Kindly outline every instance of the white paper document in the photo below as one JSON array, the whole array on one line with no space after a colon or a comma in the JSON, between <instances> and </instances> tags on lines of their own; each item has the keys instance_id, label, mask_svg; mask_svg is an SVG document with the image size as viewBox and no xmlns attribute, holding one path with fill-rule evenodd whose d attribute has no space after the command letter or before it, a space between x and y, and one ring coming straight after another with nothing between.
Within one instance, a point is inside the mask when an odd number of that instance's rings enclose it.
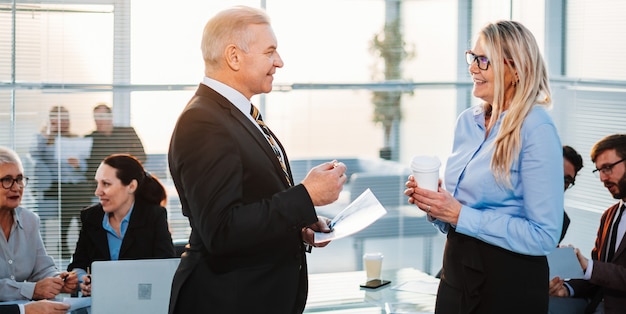
<instances>
[{"instance_id":1,"label":"white paper document","mask_svg":"<svg viewBox=\"0 0 626 314\"><path fill-rule=\"evenodd\" d=\"M581 279L584 277L584 273L580 264L577 258L573 247L561 247L556 249L551 253L547 257L550 273L549 278L551 279L557 276L563 279Z\"/></svg>"},{"instance_id":2,"label":"white paper document","mask_svg":"<svg viewBox=\"0 0 626 314\"><path fill-rule=\"evenodd\" d=\"M90 157L92 144L92 138L88 137L56 137L55 142L55 149L57 161L58 160L66 161L69 158L75 158L81 160L85 160Z\"/></svg>"},{"instance_id":3,"label":"white paper document","mask_svg":"<svg viewBox=\"0 0 626 314\"><path fill-rule=\"evenodd\" d=\"M382 205L371 191L370 189L367 189L336 216L332 220L330 224L332 231L329 233L315 232L315 242L319 243L346 237L360 231L373 223L387 213L386 209Z\"/></svg>"},{"instance_id":4,"label":"white paper document","mask_svg":"<svg viewBox=\"0 0 626 314\"><path fill-rule=\"evenodd\" d=\"M91 306L91 297L64 297L62 301L63 303L68 304L70 305L70 309L67 311L71 312L71 311Z\"/></svg>"}]
</instances>

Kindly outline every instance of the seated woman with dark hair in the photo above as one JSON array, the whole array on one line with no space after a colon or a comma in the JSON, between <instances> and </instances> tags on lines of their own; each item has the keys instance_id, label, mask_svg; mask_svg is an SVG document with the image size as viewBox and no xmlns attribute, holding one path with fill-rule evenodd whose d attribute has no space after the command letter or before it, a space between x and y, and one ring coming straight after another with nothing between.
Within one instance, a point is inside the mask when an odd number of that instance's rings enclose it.
<instances>
[{"instance_id":1,"label":"seated woman with dark hair","mask_svg":"<svg viewBox=\"0 0 626 314\"><path fill-rule=\"evenodd\" d=\"M157 179L145 171L139 160L129 154L116 154L106 157L98 168L95 177L97 184L95 194L100 200L99 204L84 209L81 213L82 226L73 259L67 270L75 270L82 280L80 286L83 297L91 294L91 280L86 272L93 261L144 259L157 258L175 258L175 251L168 225L166 210L163 206L166 200L166 191Z\"/></svg>"}]
</instances>

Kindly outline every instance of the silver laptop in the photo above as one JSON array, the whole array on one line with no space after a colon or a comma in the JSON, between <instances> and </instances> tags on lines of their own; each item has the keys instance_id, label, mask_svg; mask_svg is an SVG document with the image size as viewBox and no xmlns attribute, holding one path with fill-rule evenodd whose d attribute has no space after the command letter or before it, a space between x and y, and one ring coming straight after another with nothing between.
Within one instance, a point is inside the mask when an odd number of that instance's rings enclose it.
<instances>
[{"instance_id":1,"label":"silver laptop","mask_svg":"<svg viewBox=\"0 0 626 314\"><path fill-rule=\"evenodd\" d=\"M126 313L167 314L169 303L172 280L181 258L163 259L126 260L116 261L97 261L92 263L91 271L92 281L91 314L109 314Z\"/></svg>"}]
</instances>

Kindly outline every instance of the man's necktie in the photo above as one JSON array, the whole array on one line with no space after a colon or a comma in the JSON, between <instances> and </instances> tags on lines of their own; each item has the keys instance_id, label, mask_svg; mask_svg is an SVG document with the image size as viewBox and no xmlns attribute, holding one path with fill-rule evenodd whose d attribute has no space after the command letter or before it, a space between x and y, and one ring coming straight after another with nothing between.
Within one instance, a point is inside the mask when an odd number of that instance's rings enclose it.
<instances>
[{"instance_id":1,"label":"man's necktie","mask_svg":"<svg viewBox=\"0 0 626 314\"><path fill-rule=\"evenodd\" d=\"M265 135L281 166L282 170L285 177L290 186L292 185L290 178L287 171L286 165L280 150L272 134L267 126L262 119L262 117L257 107L251 104L251 109L250 113L261 129Z\"/></svg>"},{"instance_id":2,"label":"man's necktie","mask_svg":"<svg viewBox=\"0 0 626 314\"><path fill-rule=\"evenodd\" d=\"M622 217L626 205L624 204L620 207L619 212L617 218L613 224L612 228L611 229L610 240L607 255L607 262L611 261L616 250L616 244L618 232L618 227Z\"/></svg>"}]
</instances>

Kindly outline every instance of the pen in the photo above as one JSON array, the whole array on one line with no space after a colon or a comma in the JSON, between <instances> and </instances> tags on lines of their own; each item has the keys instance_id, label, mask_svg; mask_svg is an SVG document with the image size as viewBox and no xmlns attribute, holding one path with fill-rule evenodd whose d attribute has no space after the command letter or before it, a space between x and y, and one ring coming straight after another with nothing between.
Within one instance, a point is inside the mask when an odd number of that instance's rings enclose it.
<instances>
[{"instance_id":1,"label":"pen","mask_svg":"<svg viewBox=\"0 0 626 314\"><path fill-rule=\"evenodd\" d=\"M73 273L74 273L73 271L71 272L69 272L65 274L62 278L63 281L65 282L69 276Z\"/></svg>"}]
</instances>

